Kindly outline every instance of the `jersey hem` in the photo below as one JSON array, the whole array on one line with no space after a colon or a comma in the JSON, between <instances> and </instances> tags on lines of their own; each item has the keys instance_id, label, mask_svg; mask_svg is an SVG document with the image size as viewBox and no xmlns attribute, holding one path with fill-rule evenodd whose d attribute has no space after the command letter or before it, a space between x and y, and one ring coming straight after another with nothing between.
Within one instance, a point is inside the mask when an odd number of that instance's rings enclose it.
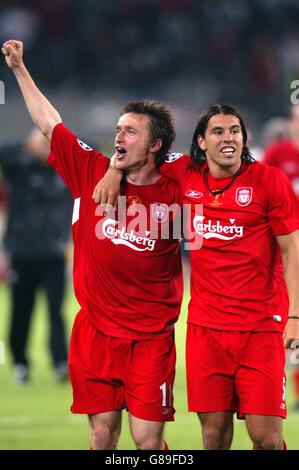
<instances>
[{"instance_id":1,"label":"jersey hem","mask_svg":"<svg viewBox=\"0 0 299 470\"><path fill-rule=\"evenodd\" d=\"M284 325L279 327L274 328L270 326L249 325L245 326L235 325L225 325L216 323L208 322L197 322L188 320L187 323L189 325L204 327L220 331L235 331L248 332L246 331L255 332L268 332L283 333L284 329Z\"/></svg>"},{"instance_id":2,"label":"jersey hem","mask_svg":"<svg viewBox=\"0 0 299 470\"><path fill-rule=\"evenodd\" d=\"M163 339L168 337L175 333L173 327L171 330L146 333L143 334L138 332L130 332L123 329L115 331L113 328L105 327L100 328L93 322L88 313L81 309L80 312L86 315L87 319L94 328L102 334L106 336L110 336L116 338L120 338L124 339L141 341L142 340Z\"/></svg>"}]
</instances>

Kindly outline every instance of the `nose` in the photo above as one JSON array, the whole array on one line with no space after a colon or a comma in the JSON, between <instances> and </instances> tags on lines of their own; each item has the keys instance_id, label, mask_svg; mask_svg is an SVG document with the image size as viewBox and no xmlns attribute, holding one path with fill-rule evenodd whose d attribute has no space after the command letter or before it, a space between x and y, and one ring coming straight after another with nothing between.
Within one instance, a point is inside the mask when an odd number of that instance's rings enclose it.
<instances>
[{"instance_id":1,"label":"nose","mask_svg":"<svg viewBox=\"0 0 299 470\"><path fill-rule=\"evenodd\" d=\"M232 142L233 138L232 139L232 135L229 129L225 131L224 134L224 141L227 142Z\"/></svg>"},{"instance_id":2,"label":"nose","mask_svg":"<svg viewBox=\"0 0 299 470\"><path fill-rule=\"evenodd\" d=\"M124 131L119 131L116 136L115 139L115 143L117 143L115 144L120 143L124 141Z\"/></svg>"}]
</instances>

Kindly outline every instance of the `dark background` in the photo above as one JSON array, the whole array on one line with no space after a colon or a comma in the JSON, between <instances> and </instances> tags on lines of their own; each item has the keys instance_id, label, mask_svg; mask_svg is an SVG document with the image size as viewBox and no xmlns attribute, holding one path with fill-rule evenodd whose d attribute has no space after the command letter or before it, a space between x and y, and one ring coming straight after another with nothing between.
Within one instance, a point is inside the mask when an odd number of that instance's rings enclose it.
<instances>
[{"instance_id":1,"label":"dark background","mask_svg":"<svg viewBox=\"0 0 299 470\"><path fill-rule=\"evenodd\" d=\"M263 127L267 120L286 115L290 102L290 83L299 78L299 0L115 0L29 0L22 1L2 0L0 14L0 42L13 38L24 41L24 61L36 82L53 102L67 125L77 134L97 141L106 153L111 153L114 128L120 107L130 100L148 97L161 100L170 107L175 117L178 133L175 150L187 152L197 115L206 107L217 102L226 102L236 105L244 115L251 130L253 145L263 145ZM5 66L4 57L0 66L0 78L5 84L6 104L1 106L1 123L0 138L26 133L32 124L26 113L13 73Z\"/></svg>"}]
</instances>

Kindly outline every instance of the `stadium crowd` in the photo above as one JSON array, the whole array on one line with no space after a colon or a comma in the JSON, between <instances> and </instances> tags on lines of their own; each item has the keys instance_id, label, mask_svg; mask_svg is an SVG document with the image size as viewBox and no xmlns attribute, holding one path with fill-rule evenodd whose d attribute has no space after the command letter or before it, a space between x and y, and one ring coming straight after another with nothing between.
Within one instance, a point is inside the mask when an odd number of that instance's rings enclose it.
<instances>
[{"instance_id":1,"label":"stadium crowd","mask_svg":"<svg viewBox=\"0 0 299 470\"><path fill-rule=\"evenodd\" d=\"M34 76L39 76L39 82L51 87L64 84L85 87L110 86L112 75L114 86L121 89L138 91L142 94L154 93L156 89L169 94L169 81L177 88L180 82L182 88L202 82L210 88L218 88L219 97L218 102L236 102L240 107L249 103L266 117L281 111L285 92L292 77L297 76L299 59L297 22L299 10L296 0L240 0L236 2L229 0L219 0L216 6L207 0L198 2L191 0L118 0L112 2L88 0L63 0L56 2L49 0L3 0L0 15L0 42L17 35L26 45L26 60ZM36 52L43 51L39 61L35 60Z\"/></svg>"}]
</instances>

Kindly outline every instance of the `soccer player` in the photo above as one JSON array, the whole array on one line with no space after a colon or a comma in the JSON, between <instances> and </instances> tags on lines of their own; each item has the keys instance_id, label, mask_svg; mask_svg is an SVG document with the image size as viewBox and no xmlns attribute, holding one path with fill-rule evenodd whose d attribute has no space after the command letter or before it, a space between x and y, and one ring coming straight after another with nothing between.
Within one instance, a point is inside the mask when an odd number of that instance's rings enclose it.
<instances>
[{"instance_id":1,"label":"soccer player","mask_svg":"<svg viewBox=\"0 0 299 470\"><path fill-rule=\"evenodd\" d=\"M204 448L211 450L230 449L233 437L233 413L237 412L239 418L244 419L255 449L286 449L282 434L282 418L286 418L285 388L286 384L284 347L290 347L293 341L299 338L299 203L289 181L281 171L253 160L247 146L247 131L242 117L235 107L223 104L212 106L200 116L193 137L190 155L172 154L159 171L179 183L184 204L192 204L192 227L203 240L202 249L190 250L191 270L191 300L189 306L186 355L189 411L197 412L202 426ZM116 195L111 178L107 173L106 183L95 188L94 198L98 203L105 186ZM200 202L203 206L203 215L196 214L196 206Z\"/></svg>"},{"instance_id":2,"label":"soccer player","mask_svg":"<svg viewBox=\"0 0 299 470\"><path fill-rule=\"evenodd\" d=\"M299 197L299 104L291 105L289 123L290 137L269 143L264 152L264 162L270 165L281 169L289 178L298 197ZM296 410L299 410L299 369L297 365L293 371L293 378L295 386L296 403L295 406Z\"/></svg>"},{"instance_id":3,"label":"soccer player","mask_svg":"<svg viewBox=\"0 0 299 470\"><path fill-rule=\"evenodd\" d=\"M11 40L4 43L2 50L8 66L14 73L21 89L29 112L35 124L51 143L51 152L48 161L63 178L75 199L73 217L74 259L74 281L75 293L81 308L75 320L70 344L69 367L73 391L72 412L88 414L90 421L90 440L93 449L117 449L120 434L122 409L128 408L131 434L138 449L168 449L163 437L164 422L174 420L173 391L175 364L174 326L179 314L183 289L179 240L161 238L162 227L173 215L168 212L168 206L180 202L180 194L176 184L158 173L157 166L163 162L175 136L171 114L159 103L148 101L128 104L123 110L116 127L115 152L116 167L127 171L126 183L122 188L128 207L127 213L106 214L92 199L94 185L105 173L109 165L109 159L79 140L64 126L58 113L36 86L23 62L23 47L22 42ZM152 236L150 225L152 217L157 222L158 237ZM145 208L145 219L139 218L136 227L135 214Z\"/></svg>"},{"instance_id":4,"label":"soccer player","mask_svg":"<svg viewBox=\"0 0 299 470\"><path fill-rule=\"evenodd\" d=\"M290 137L269 143L264 152L264 163L279 168L287 174L290 179L297 196L299 196L299 104L291 105L290 112L289 125L290 133Z\"/></svg>"}]
</instances>

